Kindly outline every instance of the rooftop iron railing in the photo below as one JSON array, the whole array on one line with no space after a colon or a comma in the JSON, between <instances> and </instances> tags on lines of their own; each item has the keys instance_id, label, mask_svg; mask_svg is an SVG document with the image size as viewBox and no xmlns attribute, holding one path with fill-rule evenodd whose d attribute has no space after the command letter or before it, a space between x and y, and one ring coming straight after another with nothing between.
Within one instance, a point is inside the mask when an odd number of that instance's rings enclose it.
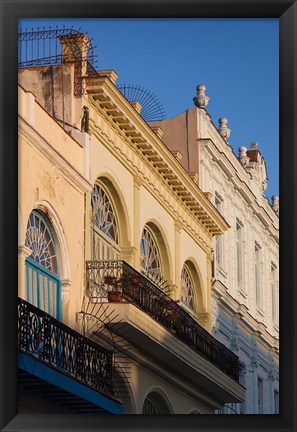
<instances>
[{"instance_id":1,"label":"rooftop iron railing","mask_svg":"<svg viewBox=\"0 0 297 432\"><path fill-rule=\"evenodd\" d=\"M100 346L96 343L78 333L64 324L43 311L22 299L18 298L18 350L23 353L33 358L91 388L114 399L113 380L113 356L112 352Z\"/></svg>"},{"instance_id":2,"label":"rooftop iron railing","mask_svg":"<svg viewBox=\"0 0 297 432\"><path fill-rule=\"evenodd\" d=\"M58 28L58 26L55 28L40 28L29 31L27 29L24 31L20 30L18 34L18 67L28 67L45 65L60 64L62 61L62 50L59 38L66 35L71 39L72 36L74 42L76 36L82 34L80 31L73 28ZM87 48L87 55L86 59L89 65L94 66L95 55L94 54L94 47L92 43L92 39L89 38L89 44ZM78 60L80 60L79 55L78 56Z\"/></svg>"},{"instance_id":3,"label":"rooftop iron railing","mask_svg":"<svg viewBox=\"0 0 297 432\"><path fill-rule=\"evenodd\" d=\"M162 325L172 334L181 340L189 347L212 363L237 382L239 382L239 361L237 356L205 330L190 314L151 281L143 275L138 272L123 260L117 260L113 261L86 261L87 293L90 299L96 302L100 301L111 293L121 295L123 300L133 304L138 307Z\"/></svg>"}]
</instances>

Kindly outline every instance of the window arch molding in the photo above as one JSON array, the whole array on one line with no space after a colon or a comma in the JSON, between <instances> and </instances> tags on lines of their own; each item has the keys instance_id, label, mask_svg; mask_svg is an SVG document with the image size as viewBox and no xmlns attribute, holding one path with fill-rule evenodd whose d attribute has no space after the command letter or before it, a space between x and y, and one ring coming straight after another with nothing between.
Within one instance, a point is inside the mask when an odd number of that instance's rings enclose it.
<instances>
[{"instance_id":1,"label":"window arch molding","mask_svg":"<svg viewBox=\"0 0 297 432\"><path fill-rule=\"evenodd\" d=\"M191 257L187 257L184 261L181 267L180 272L180 278L184 267L188 270L193 281L194 286L195 304L195 308L193 311L196 313L206 313L206 294L204 288L201 272L197 264L195 259Z\"/></svg>"},{"instance_id":2,"label":"window arch molding","mask_svg":"<svg viewBox=\"0 0 297 432\"><path fill-rule=\"evenodd\" d=\"M137 406L136 401L135 392L131 383L130 373L118 363L115 364L114 375L115 393L118 398L123 401L125 408L124 414L137 414Z\"/></svg>"},{"instance_id":3,"label":"window arch molding","mask_svg":"<svg viewBox=\"0 0 297 432\"><path fill-rule=\"evenodd\" d=\"M121 190L115 179L108 174L105 173L98 175L94 183L94 187L96 184L102 187L104 191L108 196L115 211L118 225L119 235L119 244L118 244L121 248L130 247L131 243L131 230L129 217L127 207Z\"/></svg>"},{"instance_id":4,"label":"window arch molding","mask_svg":"<svg viewBox=\"0 0 297 432\"><path fill-rule=\"evenodd\" d=\"M55 246L57 258L59 265L59 273L61 284L61 299L62 303L66 303L69 299L70 290L71 284L70 265L68 249L63 227L60 219L55 209L48 201L43 200L36 203L32 209L28 212L24 226L24 239L26 238L26 234L27 222L31 213L33 210L40 211L43 215L48 221L52 228L51 233L55 242Z\"/></svg>"},{"instance_id":5,"label":"window arch molding","mask_svg":"<svg viewBox=\"0 0 297 432\"><path fill-rule=\"evenodd\" d=\"M141 409L142 414L146 414L145 410L152 408L152 409L157 408L158 412L151 412L151 414L174 414L173 406L168 396L164 390L159 387L152 387L145 395L142 405L142 411Z\"/></svg>"},{"instance_id":6,"label":"window arch molding","mask_svg":"<svg viewBox=\"0 0 297 432\"><path fill-rule=\"evenodd\" d=\"M169 284L172 284L172 261L167 239L164 230L158 221L154 219L149 219L144 225L140 234L139 245L141 242L143 231L146 228L152 233L157 245L160 256L162 271L162 276L167 280Z\"/></svg>"},{"instance_id":7,"label":"window arch molding","mask_svg":"<svg viewBox=\"0 0 297 432\"><path fill-rule=\"evenodd\" d=\"M31 303L60 320L63 313L61 305L69 300L70 289L69 268L69 263L66 243L61 222L53 208L47 201L42 201L35 204L34 208L30 212L27 218L25 240L24 248L27 248L27 257L24 263L24 268L26 275L26 291L25 298Z\"/></svg>"},{"instance_id":8,"label":"window arch molding","mask_svg":"<svg viewBox=\"0 0 297 432\"><path fill-rule=\"evenodd\" d=\"M192 415L196 415L200 414L199 410L195 408L191 409L187 414Z\"/></svg>"},{"instance_id":9,"label":"window arch molding","mask_svg":"<svg viewBox=\"0 0 297 432\"><path fill-rule=\"evenodd\" d=\"M91 219L93 227L100 235L106 238L108 242L112 244L116 247L119 247L121 243L120 240L121 238L117 212L111 195L100 181L97 181L94 186L92 190L91 199L92 219Z\"/></svg>"},{"instance_id":10,"label":"window arch molding","mask_svg":"<svg viewBox=\"0 0 297 432\"><path fill-rule=\"evenodd\" d=\"M30 259L43 268L52 272L58 276L60 273L60 263L57 254L57 241L51 222L43 211L33 209L30 214L27 224L25 245L31 252Z\"/></svg>"},{"instance_id":11,"label":"window arch molding","mask_svg":"<svg viewBox=\"0 0 297 432\"><path fill-rule=\"evenodd\" d=\"M191 312L197 312L197 293L196 284L194 280L193 273L188 263L184 263L181 272L181 280L180 295L181 305L191 310Z\"/></svg>"}]
</instances>

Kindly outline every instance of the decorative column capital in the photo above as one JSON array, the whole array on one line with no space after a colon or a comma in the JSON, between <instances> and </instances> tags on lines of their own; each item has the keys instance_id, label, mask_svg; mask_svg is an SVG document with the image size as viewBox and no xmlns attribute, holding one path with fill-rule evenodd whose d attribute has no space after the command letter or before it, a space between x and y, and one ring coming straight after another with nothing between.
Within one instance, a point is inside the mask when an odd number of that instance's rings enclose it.
<instances>
[{"instance_id":1,"label":"decorative column capital","mask_svg":"<svg viewBox=\"0 0 297 432\"><path fill-rule=\"evenodd\" d=\"M133 246L129 247L122 247L121 251L122 259L130 264L134 264L135 255L137 251L137 248Z\"/></svg>"},{"instance_id":2,"label":"decorative column capital","mask_svg":"<svg viewBox=\"0 0 297 432\"><path fill-rule=\"evenodd\" d=\"M143 181L142 180L139 176L135 175L133 178L134 182L134 184L138 189L143 185Z\"/></svg>"},{"instance_id":3,"label":"decorative column capital","mask_svg":"<svg viewBox=\"0 0 297 432\"><path fill-rule=\"evenodd\" d=\"M18 253L19 257L25 259L31 255L32 254L32 250L26 246L24 245L18 245Z\"/></svg>"},{"instance_id":4,"label":"decorative column capital","mask_svg":"<svg viewBox=\"0 0 297 432\"><path fill-rule=\"evenodd\" d=\"M170 296L173 300L178 301L180 300L180 289L177 285L173 284L171 284L170 287Z\"/></svg>"},{"instance_id":5,"label":"decorative column capital","mask_svg":"<svg viewBox=\"0 0 297 432\"><path fill-rule=\"evenodd\" d=\"M233 352L237 352L239 349L239 339L237 335L233 335L231 338L230 343L230 348Z\"/></svg>"},{"instance_id":6,"label":"decorative column capital","mask_svg":"<svg viewBox=\"0 0 297 432\"><path fill-rule=\"evenodd\" d=\"M61 300L62 304L67 304L70 298L70 288L72 284L71 280L68 279L64 279L60 281L61 285Z\"/></svg>"},{"instance_id":7,"label":"decorative column capital","mask_svg":"<svg viewBox=\"0 0 297 432\"><path fill-rule=\"evenodd\" d=\"M182 223L180 221L176 220L175 219L174 224L175 229L179 234L181 231L182 227Z\"/></svg>"},{"instance_id":8,"label":"decorative column capital","mask_svg":"<svg viewBox=\"0 0 297 432\"><path fill-rule=\"evenodd\" d=\"M205 312L206 313L198 313L198 323L204 328L209 331L211 331L211 317L209 313Z\"/></svg>"},{"instance_id":9,"label":"decorative column capital","mask_svg":"<svg viewBox=\"0 0 297 432\"><path fill-rule=\"evenodd\" d=\"M257 369L258 365L259 367L259 363L258 354L255 352L251 355L250 360L250 364L252 371L256 369Z\"/></svg>"},{"instance_id":10,"label":"decorative column capital","mask_svg":"<svg viewBox=\"0 0 297 432\"><path fill-rule=\"evenodd\" d=\"M275 382L276 374L274 368L272 368L268 370L268 380L273 382L274 380Z\"/></svg>"}]
</instances>

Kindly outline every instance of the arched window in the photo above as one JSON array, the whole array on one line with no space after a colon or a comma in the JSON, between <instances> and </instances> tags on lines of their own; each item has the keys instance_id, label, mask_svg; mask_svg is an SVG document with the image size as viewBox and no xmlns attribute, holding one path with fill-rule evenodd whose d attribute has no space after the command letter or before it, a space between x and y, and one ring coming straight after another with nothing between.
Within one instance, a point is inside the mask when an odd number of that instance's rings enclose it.
<instances>
[{"instance_id":1,"label":"arched window","mask_svg":"<svg viewBox=\"0 0 297 432\"><path fill-rule=\"evenodd\" d=\"M55 243L53 235L53 230L49 222L41 212L33 210L30 215L27 225L25 245L31 250L31 254L26 260L26 278L27 300L31 303L55 317L59 318L60 312L60 284L58 264Z\"/></svg>"},{"instance_id":2,"label":"arched window","mask_svg":"<svg viewBox=\"0 0 297 432\"><path fill-rule=\"evenodd\" d=\"M182 269L181 276L181 303L187 307L188 308L194 311L195 309L195 301L194 286L194 282L190 271L187 265L185 264Z\"/></svg>"},{"instance_id":3,"label":"arched window","mask_svg":"<svg viewBox=\"0 0 297 432\"><path fill-rule=\"evenodd\" d=\"M140 267L143 272L152 276L161 275L162 272L160 255L155 237L152 231L146 226L143 230L141 240L140 248L141 252L140 261Z\"/></svg>"},{"instance_id":4,"label":"arched window","mask_svg":"<svg viewBox=\"0 0 297 432\"><path fill-rule=\"evenodd\" d=\"M111 198L108 193L104 188L102 184L98 182L95 185L92 191L91 199L92 213L93 235L93 255L94 259L103 260L110 260L119 259L120 255L119 246L119 231L116 213Z\"/></svg>"},{"instance_id":5,"label":"arched window","mask_svg":"<svg viewBox=\"0 0 297 432\"><path fill-rule=\"evenodd\" d=\"M172 410L167 402L161 394L155 391L147 395L143 405L142 414L150 415L163 414L172 414Z\"/></svg>"},{"instance_id":6,"label":"arched window","mask_svg":"<svg viewBox=\"0 0 297 432\"><path fill-rule=\"evenodd\" d=\"M107 194L99 184L95 184L94 188L93 188L91 201L92 203L92 208L93 222L96 227L108 237L116 243L118 243L119 238L118 233L118 226L114 209L110 199Z\"/></svg>"}]
</instances>

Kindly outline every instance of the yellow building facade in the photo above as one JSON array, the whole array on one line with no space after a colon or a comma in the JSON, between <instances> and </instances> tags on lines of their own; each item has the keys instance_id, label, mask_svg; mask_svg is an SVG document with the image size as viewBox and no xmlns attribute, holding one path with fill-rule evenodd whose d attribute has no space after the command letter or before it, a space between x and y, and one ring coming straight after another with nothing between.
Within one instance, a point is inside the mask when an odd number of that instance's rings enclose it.
<instances>
[{"instance_id":1,"label":"yellow building facade","mask_svg":"<svg viewBox=\"0 0 297 432\"><path fill-rule=\"evenodd\" d=\"M177 156L163 144L161 130L149 126L139 114L140 106L135 101L129 102L115 86L117 76L114 71L90 71L87 57L90 41L84 34L61 34L62 64L22 67L19 71L19 297L42 311L43 322L49 315L69 328L63 330L92 348L92 354L77 355L77 351L58 335L46 342L46 328L35 326L35 333L31 331L29 345L21 344L20 353L46 368L45 347L48 342L55 354L50 364L57 374L49 383L59 388L59 377L66 374L90 387L94 394L83 396L78 387L64 386L62 390L70 393L75 387L75 396L85 400L74 407L79 410L85 403L93 404L88 409L131 414L163 414L212 413L226 403L243 401L245 390L239 383L239 365L237 357L211 335L211 297L214 236L224 234L229 225L190 175L184 170ZM96 345L100 352L112 357L112 374L107 376L97 365ZM73 368L77 371L78 358L88 373L87 377L74 376ZM44 346L41 358L32 347L39 337ZM24 413L32 402L22 386ZM38 379L49 382L46 375L39 374ZM51 399L53 410L61 410ZM71 372L65 362L66 356L71 365ZM109 391L104 387L110 381ZM110 293L119 295L112 299ZM40 313L33 308L33 315Z\"/></svg>"}]
</instances>

